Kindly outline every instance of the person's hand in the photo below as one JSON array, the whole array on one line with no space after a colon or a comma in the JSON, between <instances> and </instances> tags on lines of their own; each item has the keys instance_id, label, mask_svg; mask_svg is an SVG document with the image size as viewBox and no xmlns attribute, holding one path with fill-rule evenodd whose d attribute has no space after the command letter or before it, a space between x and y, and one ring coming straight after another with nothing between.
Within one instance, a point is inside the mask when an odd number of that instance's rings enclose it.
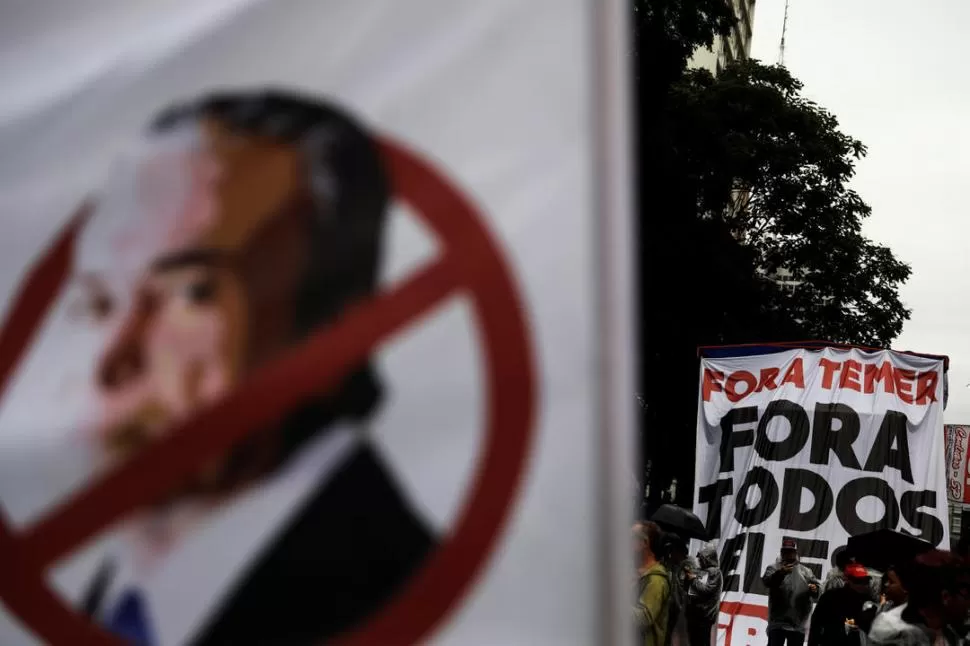
<instances>
[{"instance_id":1,"label":"person's hand","mask_svg":"<svg viewBox=\"0 0 970 646\"><path fill-rule=\"evenodd\" d=\"M793 572L794 568L794 564L787 564L783 565L782 570L787 573Z\"/></svg>"},{"instance_id":2,"label":"person's hand","mask_svg":"<svg viewBox=\"0 0 970 646\"><path fill-rule=\"evenodd\" d=\"M688 581L691 581L697 578L695 573L691 571L687 571L685 576Z\"/></svg>"},{"instance_id":3,"label":"person's hand","mask_svg":"<svg viewBox=\"0 0 970 646\"><path fill-rule=\"evenodd\" d=\"M809 584L809 588L812 593L816 593L818 590L818 586L815 584Z\"/></svg>"}]
</instances>

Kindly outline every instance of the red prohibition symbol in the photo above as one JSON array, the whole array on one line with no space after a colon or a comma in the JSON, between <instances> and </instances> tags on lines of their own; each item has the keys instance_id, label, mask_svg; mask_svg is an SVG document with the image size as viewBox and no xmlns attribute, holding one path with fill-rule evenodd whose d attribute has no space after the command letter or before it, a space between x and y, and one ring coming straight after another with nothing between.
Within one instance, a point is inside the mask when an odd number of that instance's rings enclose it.
<instances>
[{"instance_id":1,"label":"red prohibition symbol","mask_svg":"<svg viewBox=\"0 0 970 646\"><path fill-rule=\"evenodd\" d=\"M349 645L413 643L426 635L455 607L484 566L512 510L527 463L537 412L537 389L533 348L522 302L508 264L475 207L432 166L402 146L384 137L380 146L398 201L406 203L439 239L441 253L416 272L354 308L267 367L253 374L227 397L174 428L171 433L114 470L99 477L33 523L17 532L0 516L0 597L7 609L44 641L60 646L120 646L121 642L76 612L46 584L45 571L135 509L165 494L207 461L225 453L248 434L272 422L306 396L335 383L344 372L451 298L462 294L470 300L484 363L485 441L455 526L437 550L393 601L369 621L337 639L337 643ZM6 392L10 379L70 272L74 242L83 222L73 221L58 236L22 284L0 335L0 397Z\"/></svg>"}]
</instances>

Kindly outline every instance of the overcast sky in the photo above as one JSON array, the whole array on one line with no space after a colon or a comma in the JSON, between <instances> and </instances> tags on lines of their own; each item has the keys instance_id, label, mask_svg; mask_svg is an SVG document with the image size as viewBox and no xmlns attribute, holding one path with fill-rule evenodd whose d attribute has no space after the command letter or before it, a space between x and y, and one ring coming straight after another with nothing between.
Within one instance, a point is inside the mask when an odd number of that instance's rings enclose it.
<instances>
[{"instance_id":1,"label":"overcast sky","mask_svg":"<svg viewBox=\"0 0 970 646\"><path fill-rule=\"evenodd\" d=\"M970 1L952 0L791 0L785 62L794 75L805 83L805 94L838 116L843 131L865 142L870 154L859 165L854 187L874 209L865 231L869 237L892 248L896 255L912 265L913 275L901 291L904 303L913 311L893 349L945 354L950 357L950 398L945 418L948 423L970 423L970 333L970 261L965 191L970 179L970 123L967 119L970 85L965 56L957 50L970 23ZM766 62L777 62L786 0L757 0L752 56Z\"/></svg>"}]
</instances>

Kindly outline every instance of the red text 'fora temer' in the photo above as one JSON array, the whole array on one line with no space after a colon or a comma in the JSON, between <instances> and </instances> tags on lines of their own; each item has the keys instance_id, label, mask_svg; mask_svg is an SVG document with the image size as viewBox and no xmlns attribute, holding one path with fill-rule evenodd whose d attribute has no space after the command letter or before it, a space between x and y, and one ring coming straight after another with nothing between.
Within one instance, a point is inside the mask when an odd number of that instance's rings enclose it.
<instances>
[{"instance_id":1,"label":"red text 'fora temer'","mask_svg":"<svg viewBox=\"0 0 970 646\"><path fill-rule=\"evenodd\" d=\"M880 387L885 393L893 394L905 404L924 405L937 401L936 392L940 376L937 371L921 372L895 367L888 361L877 363L864 363L850 359L840 362L823 358L819 361L818 386L826 390L841 389L867 394L875 394ZM713 393L722 392L730 402L737 403L751 394L774 390L788 384L799 389L805 389L805 378L802 358L797 358L784 370L774 367L762 368L758 374L743 370L736 371L726 375L720 371L705 368L702 385L702 396L704 401L710 401Z\"/></svg>"}]
</instances>

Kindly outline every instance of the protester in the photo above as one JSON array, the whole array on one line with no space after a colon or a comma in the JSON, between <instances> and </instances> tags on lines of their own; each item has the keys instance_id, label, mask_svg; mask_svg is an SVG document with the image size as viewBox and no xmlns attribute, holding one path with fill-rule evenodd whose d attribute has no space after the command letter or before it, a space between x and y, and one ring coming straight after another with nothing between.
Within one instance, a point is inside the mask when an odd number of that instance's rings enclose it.
<instances>
[{"instance_id":1,"label":"protester","mask_svg":"<svg viewBox=\"0 0 970 646\"><path fill-rule=\"evenodd\" d=\"M686 605L686 612L688 639L690 646L708 646L712 644L714 626L717 620L723 584L716 548L708 543L699 552L697 558L699 567L696 572L687 573L688 583Z\"/></svg>"},{"instance_id":2,"label":"protester","mask_svg":"<svg viewBox=\"0 0 970 646\"><path fill-rule=\"evenodd\" d=\"M845 585L844 569L851 563L858 562L853 558L844 546L835 557L835 566L829 570L823 582L821 590L822 594L830 590L839 588ZM878 599L881 591L880 586L881 582L880 573L874 571L867 568L871 583L871 595L874 601Z\"/></svg>"},{"instance_id":3,"label":"protester","mask_svg":"<svg viewBox=\"0 0 970 646\"><path fill-rule=\"evenodd\" d=\"M820 591L820 584L812 571L807 567L799 563L796 540L789 538L783 540L779 559L767 568L762 579L769 592L768 615L768 646L800 646L804 643L807 622L811 613L813 600L817 599Z\"/></svg>"},{"instance_id":4,"label":"protester","mask_svg":"<svg viewBox=\"0 0 970 646\"><path fill-rule=\"evenodd\" d=\"M895 566L890 566L886 571L882 578L882 587L879 602L879 614L895 608L907 603L908 593L906 589L903 585L898 572Z\"/></svg>"},{"instance_id":5,"label":"protester","mask_svg":"<svg viewBox=\"0 0 970 646\"><path fill-rule=\"evenodd\" d=\"M869 633L870 642L882 646L956 646L963 643L960 636L970 605L970 572L967 567L967 562L956 554L939 550L933 550L917 557L912 567L907 569L903 580L909 593L908 602L877 616Z\"/></svg>"},{"instance_id":6,"label":"protester","mask_svg":"<svg viewBox=\"0 0 970 646\"><path fill-rule=\"evenodd\" d=\"M843 567L843 585L823 592L812 614L811 625L808 642L809 646L840 646L848 644L858 643L858 639L851 635L847 628L865 623L864 615L866 603L871 601L871 586L869 572L862 566L856 563L849 563Z\"/></svg>"},{"instance_id":7,"label":"protester","mask_svg":"<svg viewBox=\"0 0 970 646\"><path fill-rule=\"evenodd\" d=\"M658 525L650 521L635 524L633 528L634 549L637 563L638 581L634 611L634 617L639 633L639 644L646 646L663 646L666 642L671 594L671 584L668 571L660 561L655 551L661 548L662 532Z\"/></svg>"},{"instance_id":8,"label":"protester","mask_svg":"<svg viewBox=\"0 0 970 646\"><path fill-rule=\"evenodd\" d=\"M687 543L679 536L673 533L667 533L664 537L664 554L663 563L670 575L671 585L671 599L668 617L668 631L665 646L688 646L688 630L685 609L687 592L689 585L689 574L698 570L698 563L689 556Z\"/></svg>"}]
</instances>

